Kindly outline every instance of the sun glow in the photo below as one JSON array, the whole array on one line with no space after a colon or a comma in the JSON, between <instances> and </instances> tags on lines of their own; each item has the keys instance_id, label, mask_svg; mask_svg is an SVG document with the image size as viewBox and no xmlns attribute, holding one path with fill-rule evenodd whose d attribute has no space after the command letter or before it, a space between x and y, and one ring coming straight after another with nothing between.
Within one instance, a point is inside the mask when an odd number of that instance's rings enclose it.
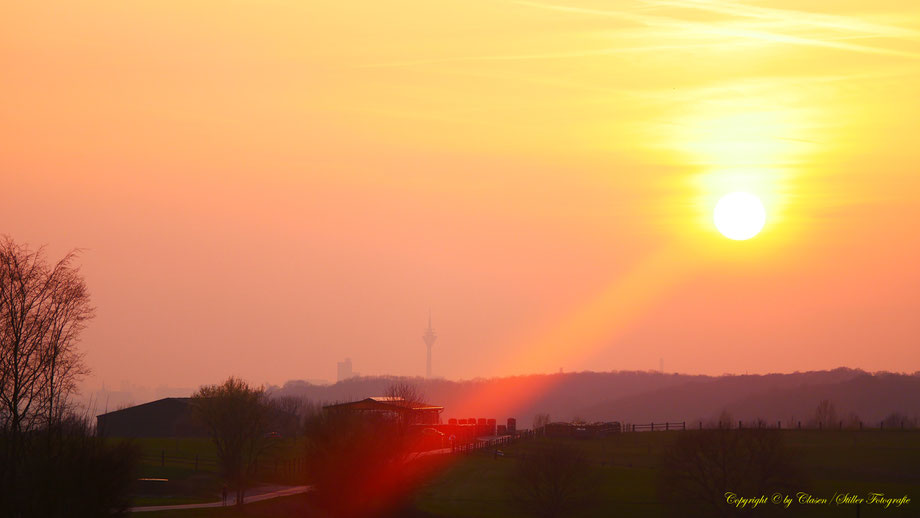
<instances>
[{"instance_id":1,"label":"sun glow","mask_svg":"<svg viewBox=\"0 0 920 518\"><path fill-rule=\"evenodd\" d=\"M737 240L747 240L757 235L762 229L766 221L766 212L762 203L758 197L746 192L733 192L722 197L717 204L713 213L714 222L719 232L730 239Z\"/></svg>"}]
</instances>

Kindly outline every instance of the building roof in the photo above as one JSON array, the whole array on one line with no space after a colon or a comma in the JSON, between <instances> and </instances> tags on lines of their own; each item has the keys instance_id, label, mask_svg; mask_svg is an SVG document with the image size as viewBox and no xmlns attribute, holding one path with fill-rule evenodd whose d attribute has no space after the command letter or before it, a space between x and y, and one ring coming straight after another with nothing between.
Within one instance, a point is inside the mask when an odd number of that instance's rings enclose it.
<instances>
[{"instance_id":1,"label":"building roof","mask_svg":"<svg viewBox=\"0 0 920 518\"><path fill-rule=\"evenodd\" d=\"M97 429L104 435L115 437L202 437L207 436L207 429L195 417L193 412L190 398L165 398L158 400L106 413L97 416Z\"/></svg>"},{"instance_id":2,"label":"building roof","mask_svg":"<svg viewBox=\"0 0 920 518\"><path fill-rule=\"evenodd\" d=\"M97 417L133 412L139 409L144 410L165 405L180 405L184 407L190 403L191 397L168 397L137 405L135 405L97 415Z\"/></svg>"},{"instance_id":3,"label":"building roof","mask_svg":"<svg viewBox=\"0 0 920 518\"><path fill-rule=\"evenodd\" d=\"M324 406L325 409L358 410L375 410L404 411L408 410L415 411L442 411L444 407L415 402L407 402L403 397L380 396L375 397L370 397L358 401L342 403Z\"/></svg>"}]
</instances>

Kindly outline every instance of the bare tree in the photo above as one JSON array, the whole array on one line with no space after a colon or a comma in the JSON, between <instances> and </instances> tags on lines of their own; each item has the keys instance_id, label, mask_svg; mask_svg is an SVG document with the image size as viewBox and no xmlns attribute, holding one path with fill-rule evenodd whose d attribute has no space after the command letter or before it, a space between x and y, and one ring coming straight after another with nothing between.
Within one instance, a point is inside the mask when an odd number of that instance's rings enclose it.
<instances>
[{"instance_id":1,"label":"bare tree","mask_svg":"<svg viewBox=\"0 0 920 518\"><path fill-rule=\"evenodd\" d=\"M426 399L424 394L416 385L406 382L395 382L388 387L385 393L386 396L394 399L393 403L406 408L406 410L399 413L398 418L399 429L404 435L408 430L408 426L415 423L415 413L409 410L426 404Z\"/></svg>"},{"instance_id":2,"label":"bare tree","mask_svg":"<svg viewBox=\"0 0 920 518\"><path fill-rule=\"evenodd\" d=\"M775 430L757 428L737 430L721 429L682 432L664 454L659 480L659 489L663 499L673 507L682 516L734 516L742 512L726 503L726 492L733 492L740 495L770 494L774 491L795 488L798 474L784 445L781 434ZM779 507L774 506L763 513L771 513Z\"/></svg>"},{"instance_id":3,"label":"bare tree","mask_svg":"<svg viewBox=\"0 0 920 518\"><path fill-rule=\"evenodd\" d=\"M720 428L725 428L729 429L732 428L732 424L734 419L731 413L727 409L723 409L717 419L717 424L716 422L715 427Z\"/></svg>"},{"instance_id":4,"label":"bare tree","mask_svg":"<svg viewBox=\"0 0 920 518\"><path fill-rule=\"evenodd\" d=\"M88 291L78 268L73 264L78 252L72 251L54 265L48 264L42 248L34 251L5 236L0 242L0 354L0 404L3 408L0 418L4 429L17 433L43 425L50 425L60 417L78 379L87 372L76 346L87 321L93 317Z\"/></svg>"},{"instance_id":5,"label":"bare tree","mask_svg":"<svg viewBox=\"0 0 920 518\"><path fill-rule=\"evenodd\" d=\"M860 417L855 413L851 411L847 415L843 422L843 426L850 429L856 429L860 427L862 421Z\"/></svg>"},{"instance_id":6,"label":"bare tree","mask_svg":"<svg viewBox=\"0 0 920 518\"><path fill-rule=\"evenodd\" d=\"M826 399L820 402L815 411L815 425L826 429L834 427L838 422L837 413L834 404Z\"/></svg>"},{"instance_id":7,"label":"bare tree","mask_svg":"<svg viewBox=\"0 0 920 518\"><path fill-rule=\"evenodd\" d=\"M75 263L78 254L75 250L53 265L48 262L42 248L34 250L3 236L0 240L0 515L25 518L55 516L122 516L130 503L129 492L135 478L136 448L128 443L111 444L94 432L86 415L80 416L68 404L80 377L87 372L77 347L81 332L93 313L86 285Z\"/></svg>"},{"instance_id":8,"label":"bare tree","mask_svg":"<svg viewBox=\"0 0 920 518\"><path fill-rule=\"evenodd\" d=\"M293 395L269 395L266 402L270 408L269 424L273 431L279 431L289 436L298 435L302 432L305 420L318 411L315 404L307 398Z\"/></svg>"},{"instance_id":9,"label":"bare tree","mask_svg":"<svg viewBox=\"0 0 920 518\"><path fill-rule=\"evenodd\" d=\"M550 518L576 515L590 508L597 497L597 483L595 471L579 450L570 444L559 440L541 441L518 458L515 474L511 484L512 496L522 510L531 516Z\"/></svg>"},{"instance_id":10,"label":"bare tree","mask_svg":"<svg viewBox=\"0 0 920 518\"><path fill-rule=\"evenodd\" d=\"M406 382L394 382L386 390L385 396L395 398L399 398L409 406L415 406L426 403L426 398L423 392L414 384Z\"/></svg>"},{"instance_id":11,"label":"bare tree","mask_svg":"<svg viewBox=\"0 0 920 518\"><path fill-rule=\"evenodd\" d=\"M534 416L533 423L533 428L535 433L539 430L543 430L545 435L545 426L551 422L550 414L546 413L539 413Z\"/></svg>"},{"instance_id":12,"label":"bare tree","mask_svg":"<svg viewBox=\"0 0 920 518\"><path fill-rule=\"evenodd\" d=\"M304 398L289 395L279 396L273 396L271 398L272 405L279 410L292 415L302 415L305 407L306 401Z\"/></svg>"},{"instance_id":13,"label":"bare tree","mask_svg":"<svg viewBox=\"0 0 920 518\"><path fill-rule=\"evenodd\" d=\"M896 411L888 415L883 421L883 427L887 429L909 428L913 428L914 423L915 422L902 413Z\"/></svg>"},{"instance_id":14,"label":"bare tree","mask_svg":"<svg viewBox=\"0 0 920 518\"><path fill-rule=\"evenodd\" d=\"M203 386L193 395L193 405L202 421L207 428L216 446L219 466L222 477L236 493L236 503L242 506L245 490L253 480L258 458L265 448L267 442L265 438L269 416L269 409L263 389L251 387L245 381L231 376L223 384Z\"/></svg>"}]
</instances>

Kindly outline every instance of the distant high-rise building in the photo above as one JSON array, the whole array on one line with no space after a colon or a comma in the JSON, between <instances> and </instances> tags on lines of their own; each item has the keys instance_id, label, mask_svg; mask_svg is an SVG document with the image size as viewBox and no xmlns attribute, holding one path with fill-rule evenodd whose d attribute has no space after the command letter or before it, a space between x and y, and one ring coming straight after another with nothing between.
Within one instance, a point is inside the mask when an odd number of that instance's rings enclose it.
<instances>
[{"instance_id":1,"label":"distant high-rise building","mask_svg":"<svg viewBox=\"0 0 920 518\"><path fill-rule=\"evenodd\" d=\"M346 358L343 362L337 362L337 381L341 381L345 380L354 376L352 369L352 363L350 358Z\"/></svg>"},{"instance_id":2,"label":"distant high-rise building","mask_svg":"<svg viewBox=\"0 0 920 518\"><path fill-rule=\"evenodd\" d=\"M432 358L431 353L432 347L436 341L437 337L432 327L431 317L431 313L429 310L429 318L428 327L425 331L425 333L422 338L427 347L426 377L431 379L432 375Z\"/></svg>"}]
</instances>

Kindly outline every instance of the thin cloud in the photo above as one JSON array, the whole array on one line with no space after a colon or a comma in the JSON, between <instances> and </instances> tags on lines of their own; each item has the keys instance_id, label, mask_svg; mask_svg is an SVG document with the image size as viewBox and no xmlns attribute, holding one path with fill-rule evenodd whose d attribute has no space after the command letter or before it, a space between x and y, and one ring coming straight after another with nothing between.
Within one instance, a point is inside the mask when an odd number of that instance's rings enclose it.
<instances>
[{"instance_id":1,"label":"thin cloud","mask_svg":"<svg viewBox=\"0 0 920 518\"><path fill-rule=\"evenodd\" d=\"M871 23L850 17L750 6L729 2L719 2L700 0L643 0L643 7L621 10L610 10L518 0L514 4L533 8L585 15L615 18L635 24L639 27L613 29L610 33L618 37L633 37L646 40L650 38L640 27L652 27L663 30L655 36L676 41L654 45L624 45L594 49L518 54L499 54L427 58L360 65L356 68L396 68L468 62L500 62L573 59L630 53L709 48L729 49L752 45L774 43L805 46L868 54L883 55L914 59L920 58L918 52L852 43L853 39L884 38L919 38L920 32L889 25ZM694 9L739 17L739 20L706 23L653 14L670 7ZM818 37L811 34L802 35L793 33L802 26L849 31L855 34ZM701 39L710 41L689 43L685 41Z\"/></svg>"},{"instance_id":2,"label":"thin cloud","mask_svg":"<svg viewBox=\"0 0 920 518\"><path fill-rule=\"evenodd\" d=\"M867 34L880 37L916 39L920 37L920 32L896 26L871 23L858 18L820 13L748 5L731 2L708 0L641 0L648 4L658 6L667 6L701 10L716 13L765 20L772 20L781 21L789 25L806 25Z\"/></svg>"},{"instance_id":3,"label":"thin cloud","mask_svg":"<svg viewBox=\"0 0 920 518\"><path fill-rule=\"evenodd\" d=\"M705 23L683 20L677 18L623 11L617 11L516 0L515 4L537 8L579 14L620 18L649 26L669 28L691 33L714 34L769 42L828 48L852 52L903 57L914 59L920 58L920 53L840 42L834 39L819 39L761 30L751 30L736 22ZM730 7L738 4L730 4L719 11L723 14L733 14L746 17L776 24L781 28L788 26L791 22L781 23L793 15L789 12L781 17L774 9L766 12L750 11ZM699 7L697 3L681 1L649 0L654 6L656 1L658 6ZM844 24L839 17L834 18L834 23L818 16L812 23L820 23L842 27L859 27L859 23ZM889 27L887 33L876 32L875 34L893 34L898 32ZM878 31L887 26L868 24ZM904 28L900 33L911 34L915 33Z\"/></svg>"}]
</instances>

